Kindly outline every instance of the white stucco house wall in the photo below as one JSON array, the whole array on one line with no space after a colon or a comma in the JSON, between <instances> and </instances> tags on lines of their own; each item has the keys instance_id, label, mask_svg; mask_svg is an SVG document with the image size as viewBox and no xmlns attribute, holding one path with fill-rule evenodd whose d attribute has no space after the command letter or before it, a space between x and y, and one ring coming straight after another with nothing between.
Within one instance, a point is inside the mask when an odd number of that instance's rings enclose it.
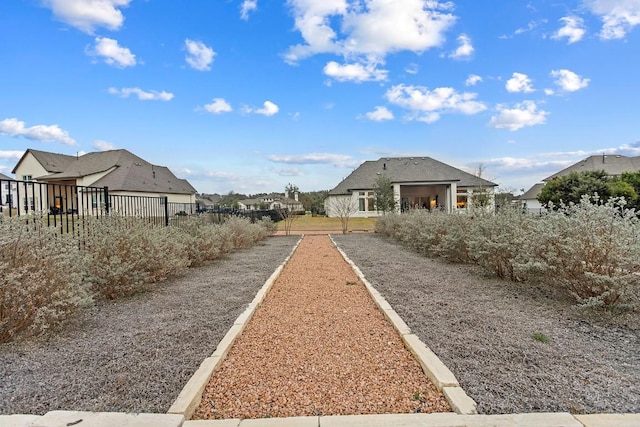
<instances>
[{"instance_id":1,"label":"white stucco house wall","mask_svg":"<svg viewBox=\"0 0 640 427\"><path fill-rule=\"evenodd\" d=\"M152 164L124 149L88 153L81 156L73 156L28 149L12 171L20 182L19 187L20 198L25 198L27 205L37 210L41 207L47 210L55 206L64 210L71 206L84 210L96 209L105 204L99 193L84 187L101 188L107 187L110 195L138 197L167 197L168 202L190 204L195 203L196 191L187 180L177 178L168 168ZM29 184L32 183L52 184L44 187Z\"/></svg>"},{"instance_id":2,"label":"white stucco house wall","mask_svg":"<svg viewBox=\"0 0 640 427\"><path fill-rule=\"evenodd\" d=\"M428 157L399 157L397 158L383 158L373 161L366 161L329 192L328 196L325 200L325 210L328 217L339 217L341 210L350 209L350 217L370 217L382 215L375 205L375 184L380 176L386 176L392 183L397 212L403 212L413 209L441 210L448 212L467 212L473 204L474 194L482 193L489 196L488 210L494 211L493 193L497 184Z\"/></svg>"}]
</instances>

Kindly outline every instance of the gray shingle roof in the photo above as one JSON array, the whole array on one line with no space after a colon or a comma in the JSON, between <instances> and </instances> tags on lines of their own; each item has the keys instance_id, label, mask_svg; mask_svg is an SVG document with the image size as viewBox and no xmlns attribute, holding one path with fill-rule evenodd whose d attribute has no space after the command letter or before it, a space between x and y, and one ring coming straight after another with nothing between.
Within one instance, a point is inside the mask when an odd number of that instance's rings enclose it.
<instances>
[{"instance_id":1,"label":"gray shingle roof","mask_svg":"<svg viewBox=\"0 0 640 427\"><path fill-rule=\"evenodd\" d=\"M1 173L0 174L0 179L3 180L13 180L13 178L7 176Z\"/></svg>"},{"instance_id":2,"label":"gray shingle roof","mask_svg":"<svg viewBox=\"0 0 640 427\"><path fill-rule=\"evenodd\" d=\"M59 173L64 171L71 161L76 160L75 156L54 153L31 149L27 149L22 157L12 172L15 173L17 166L28 153L31 153L47 172L52 173ZM36 179L39 177L32 177Z\"/></svg>"},{"instance_id":3,"label":"gray shingle roof","mask_svg":"<svg viewBox=\"0 0 640 427\"><path fill-rule=\"evenodd\" d=\"M495 187L497 184L473 175L429 157L403 157L401 158L381 158L375 161L366 161L362 164L333 189L329 191L329 195L348 194L355 190L372 189L375 185L375 181L383 174L396 184L419 182L434 184L456 182L458 186L471 187Z\"/></svg>"},{"instance_id":4,"label":"gray shingle roof","mask_svg":"<svg viewBox=\"0 0 640 427\"><path fill-rule=\"evenodd\" d=\"M609 175L620 175L624 172L635 172L640 170L640 156L634 157L630 157L619 155L593 155L574 164L544 179L545 182L557 177L566 175L572 172L593 171L603 170Z\"/></svg>"},{"instance_id":5,"label":"gray shingle roof","mask_svg":"<svg viewBox=\"0 0 640 427\"><path fill-rule=\"evenodd\" d=\"M99 187L108 186L110 191L123 191L176 194L196 194L195 190L187 180L177 178L167 167L154 165L124 149L88 153L79 157L67 156L69 161L64 169L56 173L40 178L49 181L68 179L75 179L99 173L111 171L107 174L90 185ZM40 161L42 156L36 158Z\"/></svg>"},{"instance_id":6,"label":"gray shingle roof","mask_svg":"<svg viewBox=\"0 0 640 427\"><path fill-rule=\"evenodd\" d=\"M518 200L530 200L537 199L537 197L540 192L544 186L546 184L542 183L537 183L524 193L522 195L518 196L517 197Z\"/></svg>"}]
</instances>

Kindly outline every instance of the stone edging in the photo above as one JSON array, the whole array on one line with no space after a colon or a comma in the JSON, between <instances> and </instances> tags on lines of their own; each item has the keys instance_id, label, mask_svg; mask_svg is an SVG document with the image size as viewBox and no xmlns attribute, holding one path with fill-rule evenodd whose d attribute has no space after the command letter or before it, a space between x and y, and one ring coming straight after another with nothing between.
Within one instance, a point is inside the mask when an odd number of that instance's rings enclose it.
<instances>
[{"instance_id":1,"label":"stone edging","mask_svg":"<svg viewBox=\"0 0 640 427\"><path fill-rule=\"evenodd\" d=\"M298 247L302 239L302 236L297 242L292 250L282 263L270 276L243 313L238 316L233 325L227 333L218 344L212 355L204 360L179 394L167 413L182 415L186 421L190 419L201 401L203 392L213 373L220 365L225 358L228 352L235 341L240 335L252 317L256 309L262 302L278 277L286 264L290 259Z\"/></svg>"},{"instance_id":2,"label":"stone edging","mask_svg":"<svg viewBox=\"0 0 640 427\"><path fill-rule=\"evenodd\" d=\"M466 394L453 374L444 364L433 351L432 351L415 335L387 301L368 281L360 269L338 246L330 235L331 240L344 259L352 268L356 274L363 283L378 307L400 335L406 348L412 353L421 366L423 371L432 382L438 390L442 392L455 413L468 415L477 414L476 402Z\"/></svg>"}]
</instances>

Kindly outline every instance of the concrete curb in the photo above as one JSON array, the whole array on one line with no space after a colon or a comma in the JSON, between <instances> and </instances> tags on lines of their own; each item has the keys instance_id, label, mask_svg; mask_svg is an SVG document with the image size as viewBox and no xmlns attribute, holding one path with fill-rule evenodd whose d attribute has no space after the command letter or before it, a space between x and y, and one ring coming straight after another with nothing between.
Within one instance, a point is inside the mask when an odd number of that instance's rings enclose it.
<instances>
[{"instance_id":1,"label":"concrete curb","mask_svg":"<svg viewBox=\"0 0 640 427\"><path fill-rule=\"evenodd\" d=\"M189 420L200 403L205 388L214 372L220 365L225 358L235 341L240 335L252 317L256 309L262 302L285 266L297 249L303 237L301 237L297 242L290 253L283 262L270 276L258 292L251 303L247 307L244 312L239 315L230 329L218 344L212 355L204 360L198 369L189 380L167 412L169 414L178 414Z\"/></svg>"},{"instance_id":2,"label":"concrete curb","mask_svg":"<svg viewBox=\"0 0 640 427\"><path fill-rule=\"evenodd\" d=\"M400 335L406 348L412 353L421 366L424 373L444 395L454 412L458 414L477 414L476 403L460 386L454 375L434 353L416 335L412 334L408 326L378 291L367 280L362 272L330 236L331 240L344 259L352 268L356 274L363 283L378 307Z\"/></svg>"}]
</instances>

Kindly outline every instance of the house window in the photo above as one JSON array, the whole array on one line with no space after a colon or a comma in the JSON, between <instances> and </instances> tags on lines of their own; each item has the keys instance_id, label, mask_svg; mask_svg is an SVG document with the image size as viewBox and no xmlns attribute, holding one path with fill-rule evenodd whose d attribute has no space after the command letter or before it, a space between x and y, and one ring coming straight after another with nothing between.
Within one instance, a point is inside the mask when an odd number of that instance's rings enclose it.
<instances>
[{"instance_id":1,"label":"house window","mask_svg":"<svg viewBox=\"0 0 640 427\"><path fill-rule=\"evenodd\" d=\"M5 201L6 204L11 205L12 205L13 199L11 194L6 194Z\"/></svg>"},{"instance_id":2,"label":"house window","mask_svg":"<svg viewBox=\"0 0 640 427\"><path fill-rule=\"evenodd\" d=\"M372 191L362 191L358 193L358 201L359 211L363 212L368 211L375 211L375 193Z\"/></svg>"},{"instance_id":3,"label":"house window","mask_svg":"<svg viewBox=\"0 0 640 427\"><path fill-rule=\"evenodd\" d=\"M23 175L22 178L23 181L32 181L32 175Z\"/></svg>"},{"instance_id":4,"label":"house window","mask_svg":"<svg viewBox=\"0 0 640 427\"><path fill-rule=\"evenodd\" d=\"M92 196L92 207L97 209L98 205L98 201L100 204L100 208L104 208L105 200L104 195L105 194L101 192L99 193L93 193ZM99 199L98 197L99 194Z\"/></svg>"},{"instance_id":5,"label":"house window","mask_svg":"<svg viewBox=\"0 0 640 427\"><path fill-rule=\"evenodd\" d=\"M26 197L22 200L24 200L24 207L25 211L28 211L29 209L33 211L35 211L35 202L33 197Z\"/></svg>"},{"instance_id":6,"label":"house window","mask_svg":"<svg viewBox=\"0 0 640 427\"><path fill-rule=\"evenodd\" d=\"M457 208L463 209L467 207L468 203L468 194L467 189L457 189L457 197L456 204Z\"/></svg>"}]
</instances>

